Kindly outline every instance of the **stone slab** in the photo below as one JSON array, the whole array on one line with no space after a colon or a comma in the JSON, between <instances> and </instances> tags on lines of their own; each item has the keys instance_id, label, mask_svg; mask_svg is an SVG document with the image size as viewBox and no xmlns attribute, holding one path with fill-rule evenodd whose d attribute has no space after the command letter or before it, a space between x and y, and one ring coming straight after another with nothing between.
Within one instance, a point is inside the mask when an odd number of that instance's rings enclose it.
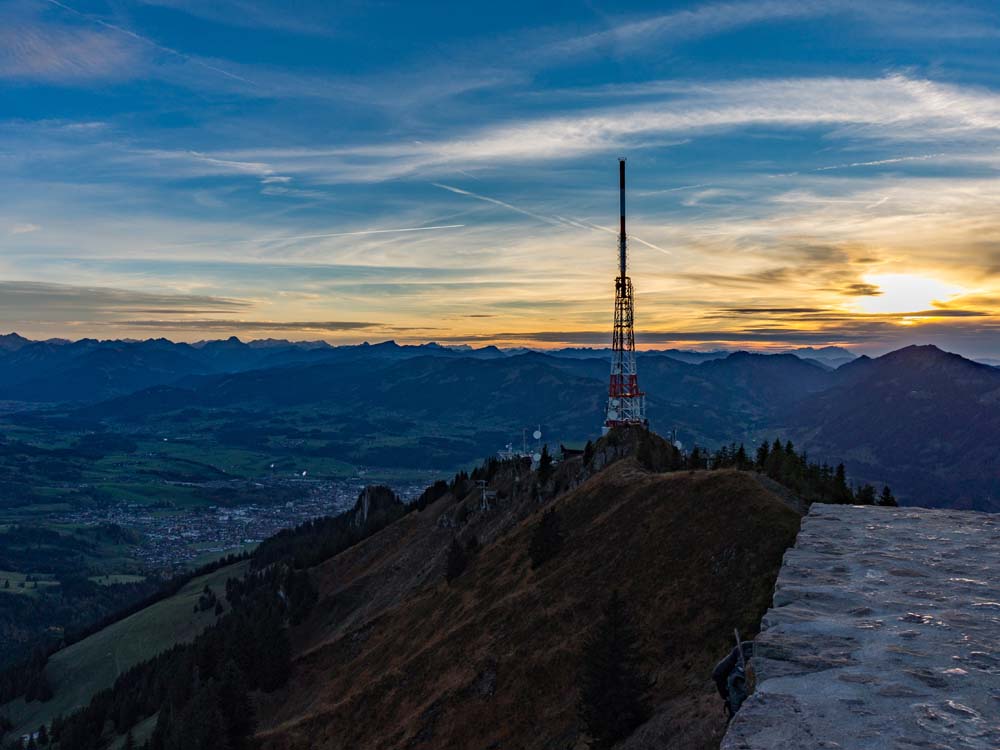
<instances>
[{"instance_id":1,"label":"stone slab","mask_svg":"<svg viewBox=\"0 0 1000 750\"><path fill-rule=\"evenodd\" d=\"M722 750L800 750L808 748L835 748L839 750L996 750L1000 747L1000 515L944 510L813 504L794 546L786 553L776 585L772 606L764 617L754 660L756 690L733 720L721 745Z\"/></svg>"}]
</instances>

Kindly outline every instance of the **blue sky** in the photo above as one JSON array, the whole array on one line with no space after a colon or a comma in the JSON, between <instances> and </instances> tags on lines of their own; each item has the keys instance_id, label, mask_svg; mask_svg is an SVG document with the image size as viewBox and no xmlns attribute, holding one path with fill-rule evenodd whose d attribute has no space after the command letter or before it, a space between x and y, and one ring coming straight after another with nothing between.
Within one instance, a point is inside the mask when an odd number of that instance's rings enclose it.
<instances>
[{"instance_id":1,"label":"blue sky","mask_svg":"<svg viewBox=\"0 0 1000 750\"><path fill-rule=\"evenodd\" d=\"M607 344L615 268L616 157L629 157L630 271L636 286L638 339L645 346L781 348L841 343L869 353L927 341L973 356L1000 356L1000 62L1000 11L991 3L852 2L586 3L468 3L4 0L0 6L0 328L38 337L323 338L335 343L386 339L545 346Z\"/></svg>"}]
</instances>

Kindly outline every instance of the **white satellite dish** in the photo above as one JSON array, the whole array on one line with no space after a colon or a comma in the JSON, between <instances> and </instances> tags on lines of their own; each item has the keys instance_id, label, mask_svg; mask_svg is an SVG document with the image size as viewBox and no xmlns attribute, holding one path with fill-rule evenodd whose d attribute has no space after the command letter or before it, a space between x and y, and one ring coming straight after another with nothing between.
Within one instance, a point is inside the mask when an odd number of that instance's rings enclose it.
<instances>
[{"instance_id":1,"label":"white satellite dish","mask_svg":"<svg viewBox=\"0 0 1000 750\"><path fill-rule=\"evenodd\" d=\"M533 437L535 440L539 440L541 438L542 434L540 430L536 429L533 433Z\"/></svg>"},{"instance_id":2,"label":"white satellite dish","mask_svg":"<svg viewBox=\"0 0 1000 750\"><path fill-rule=\"evenodd\" d=\"M539 462L541 458L541 454L537 452L533 454L532 458L534 462Z\"/></svg>"}]
</instances>

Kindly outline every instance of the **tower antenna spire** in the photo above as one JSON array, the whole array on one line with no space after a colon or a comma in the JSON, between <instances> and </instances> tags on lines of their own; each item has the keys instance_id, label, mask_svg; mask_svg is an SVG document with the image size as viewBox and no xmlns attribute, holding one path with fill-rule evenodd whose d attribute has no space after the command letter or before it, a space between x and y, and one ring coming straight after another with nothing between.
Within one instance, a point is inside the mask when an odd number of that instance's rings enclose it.
<instances>
[{"instance_id":1,"label":"tower antenna spire","mask_svg":"<svg viewBox=\"0 0 1000 750\"><path fill-rule=\"evenodd\" d=\"M646 426L648 422L645 415L645 395L638 387L634 335L634 300L631 280L627 274L627 249L625 183L625 158L619 158L620 215L619 252L619 274L615 281L615 307L612 349L612 361L604 433L616 426L631 424Z\"/></svg>"},{"instance_id":2,"label":"tower antenna spire","mask_svg":"<svg viewBox=\"0 0 1000 750\"><path fill-rule=\"evenodd\" d=\"M620 268L619 277L626 277L626 251L627 253L626 227L625 168L626 162L625 158L619 158L620 211L619 255L620 263Z\"/></svg>"}]
</instances>

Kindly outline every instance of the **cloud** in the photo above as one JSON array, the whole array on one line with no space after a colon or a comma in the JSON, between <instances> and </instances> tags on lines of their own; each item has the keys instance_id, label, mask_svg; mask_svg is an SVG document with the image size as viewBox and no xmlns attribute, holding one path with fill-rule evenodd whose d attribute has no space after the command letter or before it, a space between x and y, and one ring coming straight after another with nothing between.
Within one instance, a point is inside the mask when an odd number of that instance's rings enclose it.
<instances>
[{"instance_id":1,"label":"cloud","mask_svg":"<svg viewBox=\"0 0 1000 750\"><path fill-rule=\"evenodd\" d=\"M875 296L882 295L883 292L878 285L862 282L852 283L841 290L841 294L855 296Z\"/></svg>"},{"instance_id":2,"label":"cloud","mask_svg":"<svg viewBox=\"0 0 1000 750\"><path fill-rule=\"evenodd\" d=\"M778 267L742 274L725 274L694 272L679 273L677 276L696 282L722 287L733 287L738 288L755 287L783 282L788 280L796 274L796 270L792 268Z\"/></svg>"},{"instance_id":3,"label":"cloud","mask_svg":"<svg viewBox=\"0 0 1000 750\"><path fill-rule=\"evenodd\" d=\"M825 311L825 308L802 307L746 307L744 308L725 308L721 311L728 314L745 315L779 315L809 313L820 313Z\"/></svg>"},{"instance_id":4,"label":"cloud","mask_svg":"<svg viewBox=\"0 0 1000 750\"><path fill-rule=\"evenodd\" d=\"M151 319L149 320L127 320L113 321L111 325L129 328L140 328L158 330L186 330L191 329L207 331L284 331L327 333L338 333L384 327L380 323L353 321L322 321L300 322L220 319Z\"/></svg>"},{"instance_id":5,"label":"cloud","mask_svg":"<svg viewBox=\"0 0 1000 750\"><path fill-rule=\"evenodd\" d=\"M701 137L737 129L779 126L792 129L823 128L835 137L846 127L852 139L916 141L969 136L1000 144L1000 95L988 90L892 75L880 78L835 78L829 77L725 81L674 85L672 93L638 104L634 102L479 127L441 140L407 141L341 147L263 148L219 153L214 158L267 162L283 174L300 174L331 183L380 181L421 174L432 174L478 164L521 164L542 161L563 161L590 154L640 147L652 138L687 135Z\"/></svg>"},{"instance_id":6,"label":"cloud","mask_svg":"<svg viewBox=\"0 0 1000 750\"><path fill-rule=\"evenodd\" d=\"M138 51L126 41L115 37L106 31L39 23L0 14L0 78L30 81L84 83L99 79L123 79L131 76L140 64Z\"/></svg>"},{"instance_id":7,"label":"cloud","mask_svg":"<svg viewBox=\"0 0 1000 750\"><path fill-rule=\"evenodd\" d=\"M244 300L202 295L157 293L102 287L94 287L26 281L0 281L0 315L7 323L49 321L83 322L114 319L124 314L146 312L153 310L167 311L177 315L204 312L232 312L248 308L252 304Z\"/></svg>"},{"instance_id":8,"label":"cloud","mask_svg":"<svg viewBox=\"0 0 1000 750\"><path fill-rule=\"evenodd\" d=\"M316 12L315 8L299 3L294 6L294 11L284 3L274 3L263 0L214 0L207 2L200 0L139 0L142 4L167 8L185 13L198 18L229 26L271 29L310 35L325 35L333 32L333 22L328 13ZM326 4L320 4L321 9Z\"/></svg>"},{"instance_id":9,"label":"cloud","mask_svg":"<svg viewBox=\"0 0 1000 750\"><path fill-rule=\"evenodd\" d=\"M16 235L25 234L35 232L40 230L41 226L31 223L21 223L12 225L9 229L9 234Z\"/></svg>"},{"instance_id":10,"label":"cloud","mask_svg":"<svg viewBox=\"0 0 1000 750\"><path fill-rule=\"evenodd\" d=\"M161 44L148 37L118 25L111 23L91 14L82 12L57 0L43 0L51 5L59 8L75 16L100 26L110 31L139 42L156 50L176 57L183 61L202 68L208 71L245 84L253 84L250 80L218 66L198 57Z\"/></svg>"}]
</instances>

